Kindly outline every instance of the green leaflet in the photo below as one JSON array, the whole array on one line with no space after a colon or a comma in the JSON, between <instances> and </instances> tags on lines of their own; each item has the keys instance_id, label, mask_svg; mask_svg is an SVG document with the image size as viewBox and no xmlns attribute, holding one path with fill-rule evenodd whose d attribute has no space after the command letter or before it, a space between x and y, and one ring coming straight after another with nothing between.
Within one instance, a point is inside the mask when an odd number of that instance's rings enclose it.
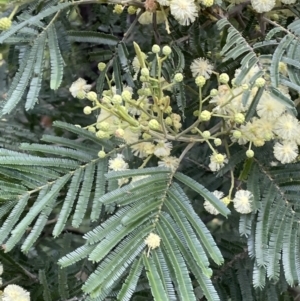
<instances>
[{"instance_id":1,"label":"green leaflet","mask_svg":"<svg viewBox=\"0 0 300 301\"><path fill-rule=\"evenodd\" d=\"M215 197L213 193L209 192L205 187L198 183L196 181L185 175L177 172L174 177L184 184L200 194L205 199L206 199L213 204L213 205L220 213L226 217L230 212L228 208L216 197Z\"/></svg>"},{"instance_id":2,"label":"green leaflet","mask_svg":"<svg viewBox=\"0 0 300 301\"><path fill-rule=\"evenodd\" d=\"M153 297L155 301L166 300L166 301L170 300L167 295L165 290L162 284L162 280L161 280L155 264L151 257L147 257L147 256L144 252L143 257L143 261L145 268L148 280L151 288L151 292Z\"/></svg>"},{"instance_id":3,"label":"green leaflet","mask_svg":"<svg viewBox=\"0 0 300 301\"><path fill-rule=\"evenodd\" d=\"M50 85L51 89L56 90L58 89L62 81L63 75L64 62L61 54L58 42L55 25L51 24L53 25L50 25L47 31L48 41L49 51L50 55L51 71Z\"/></svg>"}]
</instances>

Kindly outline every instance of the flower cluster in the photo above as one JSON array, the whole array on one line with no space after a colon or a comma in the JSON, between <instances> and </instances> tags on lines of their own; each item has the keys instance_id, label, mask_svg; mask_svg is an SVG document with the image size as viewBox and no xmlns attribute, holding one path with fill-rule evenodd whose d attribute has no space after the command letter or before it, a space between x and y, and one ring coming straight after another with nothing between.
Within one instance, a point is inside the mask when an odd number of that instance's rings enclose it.
<instances>
[{"instance_id":1,"label":"flower cluster","mask_svg":"<svg viewBox=\"0 0 300 301\"><path fill-rule=\"evenodd\" d=\"M134 42L135 56L132 63L134 71L134 80L138 82L140 88L136 90L123 84L121 91L115 84L114 75L110 80L106 74L107 88L99 98L84 79L79 79L72 84L70 92L79 99L85 98L89 100L91 105L84 108L84 114L90 114L95 110L98 114L96 122L85 127L99 139L108 139L115 137L119 143L119 153L111 156L109 162L109 169L116 171L126 170L130 168L121 152L124 147L129 147L134 155L142 160L140 168L147 166L148 162L155 160L158 166L169 168L172 172L176 171L180 163L180 159L172 155L174 143L206 143L211 150L208 167L213 172L218 171L226 165L231 155L229 143L242 145L246 146L245 154L249 158L256 156L252 147L262 147L267 142L272 141L274 148L274 157L283 164L291 163L297 158L300 141L300 128L298 120L280 97L271 93L269 86L269 74L267 69L262 75L260 65L254 65L246 75L240 78L241 71L237 69L232 81L226 73L219 74L215 72L213 64L205 58L195 58L189 67L198 91L198 109L193 112L194 119L189 127L184 128L181 115L173 111L172 100L173 87L184 80L183 74L179 73L174 74L172 79L168 82L161 71L165 60L172 59L172 49L168 46L161 47L154 44L150 53L143 53L138 45ZM228 195L224 198L222 193L215 190L214 194L227 206L232 198L235 210L242 214L246 214L252 211L251 203L253 199L251 192L242 190L237 191L235 197L231 195L234 187L231 187ZM212 76L217 76L218 86L210 90L207 96L203 95L204 87ZM218 214L217 210L206 200L203 207L211 214ZM157 4L174 10L175 5L172 1L162 0ZM138 181L141 177L118 179L119 186L125 185L130 181ZM278 90L284 98L290 99L289 91L279 85ZM279 71L288 77L286 65L281 61ZM106 72L106 66L103 62L98 64L99 72ZM98 152L99 158L103 158L107 156L104 149ZM210 119L221 122L210 128ZM252 104L259 94L259 100L255 105L255 113ZM251 107L251 117L247 116ZM178 0L177 5L182 4Z\"/></svg>"}]
</instances>

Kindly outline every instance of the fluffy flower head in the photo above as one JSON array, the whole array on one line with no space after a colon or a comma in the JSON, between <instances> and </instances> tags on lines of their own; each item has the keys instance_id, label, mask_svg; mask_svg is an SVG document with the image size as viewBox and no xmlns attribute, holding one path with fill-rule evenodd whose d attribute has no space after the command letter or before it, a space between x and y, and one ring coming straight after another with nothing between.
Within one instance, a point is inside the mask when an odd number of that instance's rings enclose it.
<instances>
[{"instance_id":1,"label":"fluffy flower head","mask_svg":"<svg viewBox=\"0 0 300 301\"><path fill-rule=\"evenodd\" d=\"M194 22L198 14L197 7L194 2L194 0L171 0L170 5L170 7L171 13L174 17L179 23L181 25L185 25L185 26L189 25Z\"/></svg>"},{"instance_id":2,"label":"fluffy flower head","mask_svg":"<svg viewBox=\"0 0 300 301\"><path fill-rule=\"evenodd\" d=\"M271 11L275 5L276 0L251 0L251 2L253 9L259 13L262 13Z\"/></svg>"},{"instance_id":3,"label":"fluffy flower head","mask_svg":"<svg viewBox=\"0 0 300 301\"><path fill-rule=\"evenodd\" d=\"M298 154L298 148L296 143L295 142L283 141L282 143L276 142L274 146L273 151L275 158L283 164L288 163L290 163L295 160Z\"/></svg>"},{"instance_id":4,"label":"fluffy flower head","mask_svg":"<svg viewBox=\"0 0 300 301\"><path fill-rule=\"evenodd\" d=\"M86 80L82 79L83 78L78 78L75 82L74 81L69 89L69 90L73 97L76 97L79 92L86 92L90 91L91 87L91 85L87 85L87 84Z\"/></svg>"},{"instance_id":5,"label":"fluffy flower head","mask_svg":"<svg viewBox=\"0 0 300 301\"><path fill-rule=\"evenodd\" d=\"M228 161L225 154L224 155L215 153L217 154L212 154L210 158L211 163L210 161L209 167L211 170L212 171L217 171L223 167L225 163L229 162Z\"/></svg>"},{"instance_id":6,"label":"fluffy flower head","mask_svg":"<svg viewBox=\"0 0 300 301\"><path fill-rule=\"evenodd\" d=\"M154 233L150 233L147 237L144 242L145 242L145 243L148 247L149 248L148 250L148 254L149 256L149 251L152 249L154 249L160 246L160 243L161 239L158 235Z\"/></svg>"},{"instance_id":7,"label":"fluffy flower head","mask_svg":"<svg viewBox=\"0 0 300 301\"><path fill-rule=\"evenodd\" d=\"M154 151L154 155L158 157L164 157L169 156L171 152L172 146L171 142L163 141L165 140L160 140L155 147Z\"/></svg>"},{"instance_id":8,"label":"fluffy flower head","mask_svg":"<svg viewBox=\"0 0 300 301\"><path fill-rule=\"evenodd\" d=\"M109 160L109 168L115 171L123 170L128 169L129 166L128 165L124 160L124 156L121 154L117 154L117 157Z\"/></svg>"},{"instance_id":9,"label":"fluffy flower head","mask_svg":"<svg viewBox=\"0 0 300 301\"><path fill-rule=\"evenodd\" d=\"M30 295L28 291L19 286L14 284L9 284L11 285L7 285L3 292L2 299L4 301L30 301Z\"/></svg>"},{"instance_id":10,"label":"fluffy flower head","mask_svg":"<svg viewBox=\"0 0 300 301\"><path fill-rule=\"evenodd\" d=\"M253 196L251 192L247 190L241 190L237 191L233 200L235 210L240 213L243 214L247 214L251 212L252 211L251 204L253 200Z\"/></svg>"},{"instance_id":11,"label":"fluffy flower head","mask_svg":"<svg viewBox=\"0 0 300 301\"><path fill-rule=\"evenodd\" d=\"M169 168L173 171L174 171L178 168L179 164L179 159L177 157L171 156L166 157L162 158L162 160L158 162L158 166L161 167L165 167Z\"/></svg>"},{"instance_id":12,"label":"fluffy flower head","mask_svg":"<svg viewBox=\"0 0 300 301\"><path fill-rule=\"evenodd\" d=\"M299 138L300 132L300 126L298 120L293 116L289 114L284 114L278 118L274 126L274 131L276 135L285 140L295 140Z\"/></svg>"},{"instance_id":13,"label":"fluffy flower head","mask_svg":"<svg viewBox=\"0 0 300 301\"><path fill-rule=\"evenodd\" d=\"M193 61L190 66L191 72L192 72L192 76L195 78L198 76L202 76L207 79L210 77L213 70L213 66L207 59L203 58L198 58L194 60Z\"/></svg>"}]
</instances>

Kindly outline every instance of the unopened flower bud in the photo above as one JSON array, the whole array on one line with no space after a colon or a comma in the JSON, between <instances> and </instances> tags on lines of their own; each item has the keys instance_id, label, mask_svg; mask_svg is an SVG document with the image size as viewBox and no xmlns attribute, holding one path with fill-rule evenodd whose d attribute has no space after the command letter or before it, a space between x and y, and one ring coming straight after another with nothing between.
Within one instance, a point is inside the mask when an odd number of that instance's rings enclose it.
<instances>
[{"instance_id":1,"label":"unopened flower bud","mask_svg":"<svg viewBox=\"0 0 300 301\"><path fill-rule=\"evenodd\" d=\"M108 122L104 121L100 122L99 121L96 125L96 127L98 130L107 131L108 131L110 126Z\"/></svg>"},{"instance_id":2,"label":"unopened flower bud","mask_svg":"<svg viewBox=\"0 0 300 301\"><path fill-rule=\"evenodd\" d=\"M108 133L101 130L99 130L98 132L97 130L96 137L100 139L107 138L109 137L109 134Z\"/></svg>"},{"instance_id":3,"label":"unopened flower bud","mask_svg":"<svg viewBox=\"0 0 300 301\"><path fill-rule=\"evenodd\" d=\"M212 89L210 92L210 96L213 96L211 97L216 96L217 96L219 92L218 91L217 89Z\"/></svg>"},{"instance_id":4,"label":"unopened flower bud","mask_svg":"<svg viewBox=\"0 0 300 301\"><path fill-rule=\"evenodd\" d=\"M12 22L8 17L4 17L0 19L0 30L7 30L11 27L12 23Z\"/></svg>"},{"instance_id":5,"label":"unopened flower bud","mask_svg":"<svg viewBox=\"0 0 300 301\"><path fill-rule=\"evenodd\" d=\"M142 138L146 140L152 138L152 136L151 135L147 133L143 133Z\"/></svg>"},{"instance_id":6,"label":"unopened flower bud","mask_svg":"<svg viewBox=\"0 0 300 301\"><path fill-rule=\"evenodd\" d=\"M114 8L113 13L120 14L123 12L124 7L122 5L118 4L114 6Z\"/></svg>"},{"instance_id":7,"label":"unopened flower bud","mask_svg":"<svg viewBox=\"0 0 300 301\"><path fill-rule=\"evenodd\" d=\"M105 158L106 155L105 151L102 150L98 152L98 157L101 158Z\"/></svg>"},{"instance_id":8,"label":"unopened flower bud","mask_svg":"<svg viewBox=\"0 0 300 301\"><path fill-rule=\"evenodd\" d=\"M245 120L245 116L241 113L237 113L236 115L235 113L234 120L237 124L242 124Z\"/></svg>"},{"instance_id":9,"label":"unopened flower bud","mask_svg":"<svg viewBox=\"0 0 300 301\"><path fill-rule=\"evenodd\" d=\"M121 95L116 94L116 95L113 96L112 101L114 104L121 104L122 103L122 99Z\"/></svg>"},{"instance_id":10,"label":"unopened flower bud","mask_svg":"<svg viewBox=\"0 0 300 301\"><path fill-rule=\"evenodd\" d=\"M264 86L265 84L265 79L263 78L257 78L255 82L255 85L260 88Z\"/></svg>"},{"instance_id":11,"label":"unopened flower bud","mask_svg":"<svg viewBox=\"0 0 300 301\"><path fill-rule=\"evenodd\" d=\"M173 123L172 119L170 117L166 117L165 121L167 125L171 126Z\"/></svg>"},{"instance_id":12,"label":"unopened flower bud","mask_svg":"<svg viewBox=\"0 0 300 301\"><path fill-rule=\"evenodd\" d=\"M152 52L155 53L159 53L160 51L160 46L156 44L152 46Z\"/></svg>"},{"instance_id":13,"label":"unopened flower bud","mask_svg":"<svg viewBox=\"0 0 300 301\"><path fill-rule=\"evenodd\" d=\"M208 139L211 135L209 131L204 131L203 133L202 131L202 136L204 139Z\"/></svg>"},{"instance_id":14,"label":"unopened flower bud","mask_svg":"<svg viewBox=\"0 0 300 301\"><path fill-rule=\"evenodd\" d=\"M251 150L247 150L246 153L247 158L252 158L254 155L254 151L250 149Z\"/></svg>"},{"instance_id":15,"label":"unopened flower bud","mask_svg":"<svg viewBox=\"0 0 300 301\"><path fill-rule=\"evenodd\" d=\"M148 81L147 77L143 76L142 74L139 79L141 82L147 82Z\"/></svg>"},{"instance_id":16,"label":"unopened flower bud","mask_svg":"<svg viewBox=\"0 0 300 301\"><path fill-rule=\"evenodd\" d=\"M216 138L215 140L214 138L214 142L215 146L220 146L222 144L222 140L220 138Z\"/></svg>"},{"instance_id":17,"label":"unopened flower bud","mask_svg":"<svg viewBox=\"0 0 300 301\"><path fill-rule=\"evenodd\" d=\"M183 77L182 73L177 73L176 75L175 73L174 80L174 81L180 83L178 82L182 82L183 78Z\"/></svg>"},{"instance_id":18,"label":"unopened flower bud","mask_svg":"<svg viewBox=\"0 0 300 301\"><path fill-rule=\"evenodd\" d=\"M141 71L141 75L145 76L145 77L149 76L149 69L147 68L142 68Z\"/></svg>"},{"instance_id":19,"label":"unopened flower bud","mask_svg":"<svg viewBox=\"0 0 300 301\"><path fill-rule=\"evenodd\" d=\"M153 119L151 119L148 124L149 128L153 130L158 130L160 129L160 125L157 120Z\"/></svg>"},{"instance_id":20,"label":"unopened flower bud","mask_svg":"<svg viewBox=\"0 0 300 301\"><path fill-rule=\"evenodd\" d=\"M195 110L194 112L193 110L193 116L198 117L199 115L199 110Z\"/></svg>"},{"instance_id":21,"label":"unopened flower bud","mask_svg":"<svg viewBox=\"0 0 300 301\"><path fill-rule=\"evenodd\" d=\"M89 126L88 129L89 132L95 133L96 131L95 127L93 126Z\"/></svg>"},{"instance_id":22,"label":"unopened flower bud","mask_svg":"<svg viewBox=\"0 0 300 301\"><path fill-rule=\"evenodd\" d=\"M225 158L225 156L221 154L216 154L214 157L214 158L216 162L216 163L221 164L224 162Z\"/></svg>"},{"instance_id":23,"label":"unopened flower bud","mask_svg":"<svg viewBox=\"0 0 300 301\"><path fill-rule=\"evenodd\" d=\"M98 62L98 67L99 71L104 71L106 67L106 64L102 62L100 62L99 64Z\"/></svg>"},{"instance_id":24,"label":"unopened flower bud","mask_svg":"<svg viewBox=\"0 0 300 301\"><path fill-rule=\"evenodd\" d=\"M127 10L128 14L131 15L135 14L137 10L137 7L133 6L130 5Z\"/></svg>"},{"instance_id":25,"label":"unopened flower bud","mask_svg":"<svg viewBox=\"0 0 300 301\"><path fill-rule=\"evenodd\" d=\"M97 94L95 92L91 91L87 93L86 98L91 101L97 101Z\"/></svg>"},{"instance_id":26,"label":"unopened flower bud","mask_svg":"<svg viewBox=\"0 0 300 301\"><path fill-rule=\"evenodd\" d=\"M124 101L128 101L131 100L132 95L131 94L128 90L124 90L121 95Z\"/></svg>"},{"instance_id":27,"label":"unopened flower bud","mask_svg":"<svg viewBox=\"0 0 300 301\"><path fill-rule=\"evenodd\" d=\"M91 114L92 110L93 109L89 106L84 107L84 110L83 111L85 115L87 115Z\"/></svg>"},{"instance_id":28,"label":"unopened flower bud","mask_svg":"<svg viewBox=\"0 0 300 301\"><path fill-rule=\"evenodd\" d=\"M224 73L222 73L219 77L219 79L220 83L227 84L229 82L229 78L228 74Z\"/></svg>"},{"instance_id":29,"label":"unopened flower bud","mask_svg":"<svg viewBox=\"0 0 300 301\"><path fill-rule=\"evenodd\" d=\"M232 130L232 137L236 139L238 139L242 137L242 132L238 130L234 130L233 132Z\"/></svg>"},{"instance_id":30,"label":"unopened flower bud","mask_svg":"<svg viewBox=\"0 0 300 301\"><path fill-rule=\"evenodd\" d=\"M201 112L200 117L201 121L207 121L211 119L211 112L210 112L206 110L205 110Z\"/></svg>"},{"instance_id":31,"label":"unopened flower bud","mask_svg":"<svg viewBox=\"0 0 300 301\"><path fill-rule=\"evenodd\" d=\"M164 46L162 49L163 54L167 56L171 54L172 51L170 47L168 46Z\"/></svg>"},{"instance_id":32,"label":"unopened flower bud","mask_svg":"<svg viewBox=\"0 0 300 301\"><path fill-rule=\"evenodd\" d=\"M202 2L201 2L204 6L209 7L210 7L214 4L214 0L202 0Z\"/></svg>"},{"instance_id":33,"label":"unopened flower bud","mask_svg":"<svg viewBox=\"0 0 300 301\"><path fill-rule=\"evenodd\" d=\"M206 81L205 77L201 76L197 76L195 79L195 82L198 87L203 87L205 85Z\"/></svg>"},{"instance_id":34,"label":"unopened flower bud","mask_svg":"<svg viewBox=\"0 0 300 301\"><path fill-rule=\"evenodd\" d=\"M221 200L227 207L231 201L231 200L228 196L221 199Z\"/></svg>"}]
</instances>

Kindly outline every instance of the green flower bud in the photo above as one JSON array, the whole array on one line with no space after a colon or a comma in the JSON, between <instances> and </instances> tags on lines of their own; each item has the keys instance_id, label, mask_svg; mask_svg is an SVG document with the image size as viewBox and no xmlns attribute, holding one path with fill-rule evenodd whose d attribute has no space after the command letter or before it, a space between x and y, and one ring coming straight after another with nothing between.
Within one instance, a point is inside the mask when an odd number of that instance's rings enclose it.
<instances>
[{"instance_id":1,"label":"green flower bud","mask_svg":"<svg viewBox=\"0 0 300 301\"><path fill-rule=\"evenodd\" d=\"M235 131L234 130L232 134L234 138L239 139L242 135L242 133L240 131L236 130Z\"/></svg>"},{"instance_id":2,"label":"green flower bud","mask_svg":"<svg viewBox=\"0 0 300 301\"><path fill-rule=\"evenodd\" d=\"M239 124L242 124L245 120L245 116L241 113L237 113L236 115L235 113L234 120L235 122Z\"/></svg>"},{"instance_id":3,"label":"green flower bud","mask_svg":"<svg viewBox=\"0 0 300 301\"><path fill-rule=\"evenodd\" d=\"M105 158L106 155L105 151L102 150L98 152L98 157L101 158Z\"/></svg>"},{"instance_id":4,"label":"green flower bud","mask_svg":"<svg viewBox=\"0 0 300 301\"><path fill-rule=\"evenodd\" d=\"M132 96L130 92L128 90L124 90L121 95L124 101L130 101Z\"/></svg>"},{"instance_id":5,"label":"green flower bud","mask_svg":"<svg viewBox=\"0 0 300 301\"><path fill-rule=\"evenodd\" d=\"M170 117L166 117L165 121L167 125L171 126L173 123L172 119Z\"/></svg>"},{"instance_id":6,"label":"green flower bud","mask_svg":"<svg viewBox=\"0 0 300 301\"><path fill-rule=\"evenodd\" d=\"M265 83L265 79L263 78L257 78L255 82L255 85L260 88L263 87L264 87Z\"/></svg>"},{"instance_id":7,"label":"green flower bud","mask_svg":"<svg viewBox=\"0 0 300 301\"><path fill-rule=\"evenodd\" d=\"M206 110L205 110L201 112L200 117L201 121L207 121L211 119L211 112L210 112Z\"/></svg>"},{"instance_id":8,"label":"green flower bud","mask_svg":"<svg viewBox=\"0 0 300 301\"><path fill-rule=\"evenodd\" d=\"M141 71L141 75L145 76L145 77L149 76L149 69L147 68L142 68Z\"/></svg>"},{"instance_id":9,"label":"green flower bud","mask_svg":"<svg viewBox=\"0 0 300 301\"><path fill-rule=\"evenodd\" d=\"M217 89L212 89L210 92L210 96L215 97L213 96L217 96L219 92L218 91Z\"/></svg>"},{"instance_id":10,"label":"green flower bud","mask_svg":"<svg viewBox=\"0 0 300 301\"><path fill-rule=\"evenodd\" d=\"M155 45L152 46L152 52L155 53L159 53L160 51L160 46L155 44Z\"/></svg>"},{"instance_id":11,"label":"green flower bud","mask_svg":"<svg viewBox=\"0 0 300 301\"><path fill-rule=\"evenodd\" d=\"M224 73L222 73L219 77L219 79L220 83L227 84L229 82L229 78L228 74Z\"/></svg>"},{"instance_id":12,"label":"green flower bud","mask_svg":"<svg viewBox=\"0 0 300 301\"><path fill-rule=\"evenodd\" d=\"M3 31L7 30L11 27L12 23L12 22L8 17L4 17L0 19L0 30L4 30Z\"/></svg>"},{"instance_id":13,"label":"green flower bud","mask_svg":"<svg viewBox=\"0 0 300 301\"><path fill-rule=\"evenodd\" d=\"M208 139L211 135L209 131L205 131L202 133L202 137L205 139Z\"/></svg>"},{"instance_id":14,"label":"green flower bud","mask_svg":"<svg viewBox=\"0 0 300 301\"><path fill-rule=\"evenodd\" d=\"M182 73L177 73L176 75L175 73L174 80L175 82L179 82L178 83L183 81L183 77Z\"/></svg>"},{"instance_id":15,"label":"green flower bud","mask_svg":"<svg viewBox=\"0 0 300 301\"><path fill-rule=\"evenodd\" d=\"M122 128L118 128L117 130L116 128L115 135L117 137L123 138L121 137L123 137L125 132L124 131Z\"/></svg>"},{"instance_id":16,"label":"green flower bud","mask_svg":"<svg viewBox=\"0 0 300 301\"><path fill-rule=\"evenodd\" d=\"M105 132L109 130L110 126L108 122L104 121L103 122L99 122L96 124L96 128L99 130L105 131Z\"/></svg>"},{"instance_id":17,"label":"green flower bud","mask_svg":"<svg viewBox=\"0 0 300 301\"><path fill-rule=\"evenodd\" d=\"M99 71L104 71L106 67L106 64L102 62L100 62L99 64L98 62L98 67Z\"/></svg>"},{"instance_id":18,"label":"green flower bud","mask_svg":"<svg viewBox=\"0 0 300 301\"><path fill-rule=\"evenodd\" d=\"M112 101L114 104L122 104L122 99L121 95L116 94L116 95L113 96Z\"/></svg>"},{"instance_id":19,"label":"green flower bud","mask_svg":"<svg viewBox=\"0 0 300 301\"><path fill-rule=\"evenodd\" d=\"M157 120L153 119L151 119L148 124L149 128L153 130L158 130L160 129L160 125Z\"/></svg>"},{"instance_id":20,"label":"green flower bud","mask_svg":"<svg viewBox=\"0 0 300 301\"><path fill-rule=\"evenodd\" d=\"M201 76L197 76L195 79L195 82L198 87L203 87L205 85L206 81L205 77Z\"/></svg>"},{"instance_id":21,"label":"green flower bud","mask_svg":"<svg viewBox=\"0 0 300 301\"><path fill-rule=\"evenodd\" d=\"M225 158L225 156L221 154L218 154L214 156L214 158L216 162L216 163L221 164L224 162Z\"/></svg>"},{"instance_id":22,"label":"green flower bud","mask_svg":"<svg viewBox=\"0 0 300 301\"><path fill-rule=\"evenodd\" d=\"M214 138L214 142L215 146L220 146L222 144L222 140L220 138L216 138L215 140Z\"/></svg>"},{"instance_id":23,"label":"green flower bud","mask_svg":"<svg viewBox=\"0 0 300 301\"><path fill-rule=\"evenodd\" d=\"M137 7L133 6L130 5L127 10L128 14L131 15L135 14L137 10Z\"/></svg>"},{"instance_id":24,"label":"green flower bud","mask_svg":"<svg viewBox=\"0 0 300 301\"><path fill-rule=\"evenodd\" d=\"M246 153L247 158L251 158L254 157L254 151L250 149L251 150L247 150Z\"/></svg>"},{"instance_id":25,"label":"green flower bud","mask_svg":"<svg viewBox=\"0 0 300 301\"><path fill-rule=\"evenodd\" d=\"M84 110L83 111L85 115L87 115L91 114L92 110L93 109L89 106L84 107Z\"/></svg>"},{"instance_id":26,"label":"green flower bud","mask_svg":"<svg viewBox=\"0 0 300 301\"><path fill-rule=\"evenodd\" d=\"M114 6L114 8L113 13L120 14L123 12L124 7L121 5L118 4Z\"/></svg>"},{"instance_id":27,"label":"green flower bud","mask_svg":"<svg viewBox=\"0 0 300 301\"><path fill-rule=\"evenodd\" d=\"M109 138L109 134L108 133L101 130L99 130L98 132L97 130L96 137L100 139L106 138Z\"/></svg>"},{"instance_id":28,"label":"green flower bud","mask_svg":"<svg viewBox=\"0 0 300 301\"><path fill-rule=\"evenodd\" d=\"M95 102L93 101L97 101L98 97L97 99L97 94L95 92L91 91L87 93L86 98L89 100Z\"/></svg>"},{"instance_id":29,"label":"green flower bud","mask_svg":"<svg viewBox=\"0 0 300 301\"><path fill-rule=\"evenodd\" d=\"M170 47L168 46L164 46L162 49L163 54L166 56L170 55L172 51Z\"/></svg>"},{"instance_id":30,"label":"green flower bud","mask_svg":"<svg viewBox=\"0 0 300 301\"><path fill-rule=\"evenodd\" d=\"M89 126L88 129L89 132L95 133L96 131L95 127L93 126Z\"/></svg>"}]
</instances>

